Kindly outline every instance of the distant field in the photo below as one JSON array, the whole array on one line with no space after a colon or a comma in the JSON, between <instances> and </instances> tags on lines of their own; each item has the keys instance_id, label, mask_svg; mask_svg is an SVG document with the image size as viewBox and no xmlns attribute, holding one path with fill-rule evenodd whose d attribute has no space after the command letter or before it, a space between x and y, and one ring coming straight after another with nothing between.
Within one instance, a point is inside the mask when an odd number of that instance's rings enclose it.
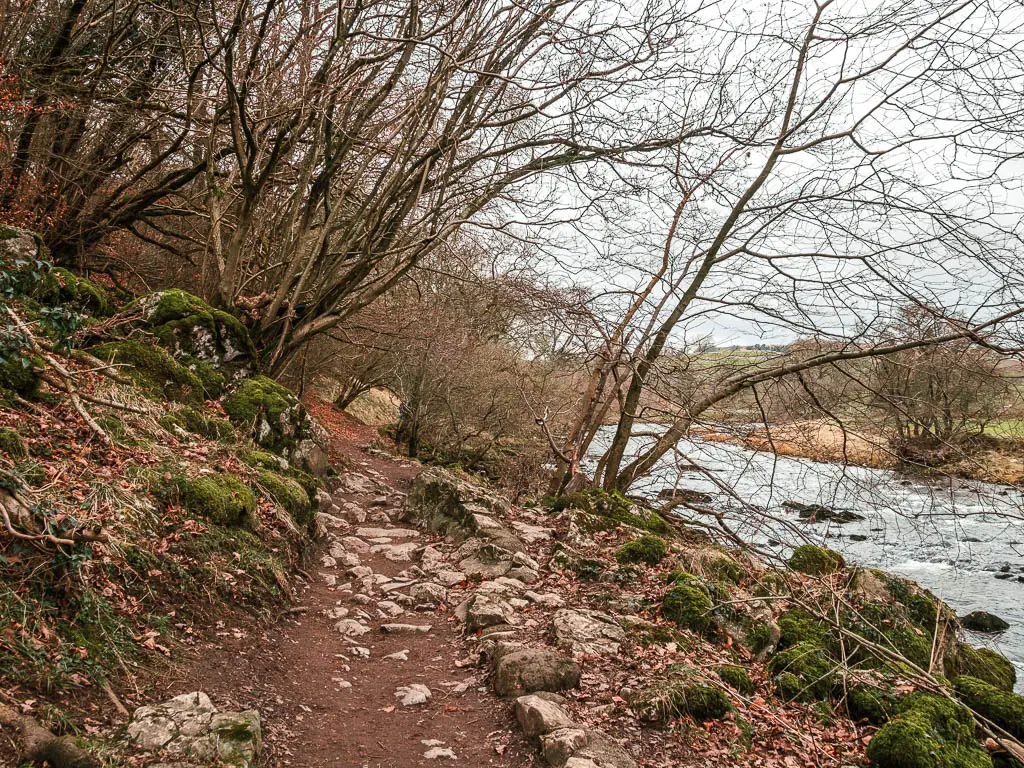
<instances>
[{"instance_id":1,"label":"distant field","mask_svg":"<svg viewBox=\"0 0 1024 768\"><path fill-rule=\"evenodd\" d=\"M994 420L986 424L983 430L984 434L992 437L1003 438L1024 438L1024 419L1020 418L1003 419Z\"/></svg>"}]
</instances>

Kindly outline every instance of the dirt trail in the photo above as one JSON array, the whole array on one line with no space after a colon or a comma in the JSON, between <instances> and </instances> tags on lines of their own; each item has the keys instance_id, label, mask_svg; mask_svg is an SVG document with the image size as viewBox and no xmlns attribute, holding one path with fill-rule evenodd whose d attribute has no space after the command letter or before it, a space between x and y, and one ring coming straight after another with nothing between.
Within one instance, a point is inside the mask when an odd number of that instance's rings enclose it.
<instances>
[{"instance_id":1,"label":"dirt trail","mask_svg":"<svg viewBox=\"0 0 1024 768\"><path fill-rule=\"evenodd\" d=\"M306 612L291 614L272 627L222 626L215 639L198 648L178 678L166 681L167 696L197 689L207 691L216 703L229 708L257 708L263 716L266 766L401 768L426 765L523 766L532 764L532 751L515 727L511 707L486 690L483 671L473 664L459 625L451 617L451 607L460 601L461 586L455 584L438 606L406 583L418 575L409 551L432 543L443 552L452 549L432 534L399 522L406 490L419 468L394 459L346 449L353 467L332 495L335 515L327 517L328 537L310 570L312 579L298 598ZM425 686L431 694L426 703L403 706L395 691L413 685ZM387 632L383 625L396 623L429 628L428 633L409 629Z\"/></svg>"}]
</instances>

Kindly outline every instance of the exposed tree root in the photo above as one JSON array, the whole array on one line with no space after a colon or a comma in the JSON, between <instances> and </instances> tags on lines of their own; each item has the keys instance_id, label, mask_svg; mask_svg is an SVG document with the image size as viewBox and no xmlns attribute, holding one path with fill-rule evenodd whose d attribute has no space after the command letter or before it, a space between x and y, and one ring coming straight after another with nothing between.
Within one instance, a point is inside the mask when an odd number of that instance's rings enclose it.
<instances>
[{"instance_id":1,"label":"exposed tree root","mask_svg":"<svg viewBox=\"0 0 1024 768\"><path fill-rule=\"evenodd\" d=\"M0 724L10 728L19 730L23 744L24 758L41 765L45 763L55 768L100 768L100 762L94 757L76 744L74 739L69 736L58 737L33 718L19 713L10 707L0 703Z\"/></svg>"}]
</instances>

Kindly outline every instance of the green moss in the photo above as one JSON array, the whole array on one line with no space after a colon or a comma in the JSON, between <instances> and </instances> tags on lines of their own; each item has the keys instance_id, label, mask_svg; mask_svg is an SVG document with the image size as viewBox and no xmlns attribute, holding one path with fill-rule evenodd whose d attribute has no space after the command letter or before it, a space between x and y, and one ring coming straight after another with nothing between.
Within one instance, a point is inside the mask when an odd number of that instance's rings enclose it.
<instances>
[{"instance_id":1,"label":"green moss","mask_svg":"<svg viewBox=\"0 0 1024 768\"><path fill-rule=\"evenodd\" d=\"M662 722L681 716L688 715L699 721L720 719L733 709L728 694L718 688L695 681L691 672L679 665L669 665L660 679L634 696L631 705L641 719L650 722Z\"/></svg>"},{"instance_id":2,"label":"green moss","mask_svg":"<svg viewBox=\"0 0 1024 768\"><path fill-rule=\"evenodd\" d=\"M8 390L26 399L36 399L39 394L39 389L41 382L37 369L42 368L42 362L32 358L15 355L11 355L0 360L0 390Z\"/></svg>"},{"instance_id":3,"label":"green moss","mask_svg":"<svg viewBox=\"0 0 1024 768\"><path fill-rule=\"evenodd\" d=\"M874 768L991 768L992 763L988 753L981 749L975 737L975 724L972 716L965 708L938 696L927 694L918 694L908 698L903 712L876 733L868 745L867 754Z\"/></svg>"},{"instance_id":4,"label":"green moss","mask_svg":"<svg viewBox=\"0 0 1024 768\"><path fill-rule=\"evenodd\" d=\"M821 646L810 642L804 642L776 654L768 663L768 671L776 677L776 684L780 698L787 700L814 701L828 698L834 685L834 678L836 665Z\"/></svg>"},{"instance_id":5,"label":"green moss","mask_svg":"<svg viewBox=\"0 0 1024 768\"><path fill-rule=\"evenodd\" d=\"M199 405L203 399L203 386L197 376L179 363L165 349L135 341L107 342L90 350L93 355L107 362L127 366L121 372L130 376L142 390L152 397Z\"/></svg>"},{"instance_id":6,"label":"green moss","mask_svg":"<svg viewBox=\"0 0 1024 768\"><path fill-rule=\"evenodd\" d=\"M918 628L908 620L902 606L897 603L886 603L879 601L870 601L860 605L857 610L844 614L844 623L848 628L872 642L894 649L918 666L927 669L931 665L932 647L932 639L930 634ZM878 661L869 650L862 649L854 653L855 660L870 665L877 665Z\"/></svg>"},{"instance_id":7,"label":"green moss","mask_svg":"<svg viewBox=\"0 0 1024 768\"><path fill-rule=\"evenodd\" d=\"M719 581L727 581L735 584L739 584L744 574L742 567L734 558L725 552L719 551L717 555L706 559L702 564L703 571L708 579Z\"/></svg>"},{"instance_id":8,"label":"green moss","mask_svg":"<svg viewBox=\"0 0 1024 768\"><path fill-rule=\"evenodd\" d=\"M227 377L213 366L206 362L187 355L179 358L180 362L197 376L201 382L206 398L213 400L219 398L223 392L227 382Z\"/></svg>"},{"instance_id":9,"label":"green moss","mask_svg":"<svg viewBox=\"0 0 1024 768\"><path fill-rule=\"evenodd\" d=\"M187 406L166 414L158 420L160 425L172 433L176 433L176 428L214 440L225 440L235 437L234 429L230 422L214 417L207 417L196 409Z\"/></svg>"},{"instance_id":10,"label":"green moss","mask_svg":"<svg viewBox=\"0 0 1024 768\"><path fill-rule=\"evenodd\" d=\"M789 567L796 571L810 575L823 575L833 573L845 567L845 562L840 554L835 551L813 545L807 544L796 548L788 562Z\"/></svg>"},{"instance_id":11,"label":"green moss","mask_svg":"<svg viewBox=\"0 0 1024 768\"><path fill-rule=\"evenodd\" d=\"M306 526L313 520L311 501L308 494L298 482L269 470L262 470L259 474L259 484L269 496L286 510L299 525Z\"/></svg>"},{"instance_id":12,"label":"green moss","mask_svg":"<svg viewBox=\"0 0 1024 768\"><path fill-rule=\"evenodd\" d=\"M68 270L60 267L54 267L48 271L36 286L32 295L42 303L49 305L71 305L88 314L99 317L107 316L112 313L113 305L105 289L86 278L76 275Z\"/></svg>"},{"instance_id":13,"label":"green moss","mask_svg":"<svg viewBox=\"0 0 1024 768\"><path fill-rule=\"evenodd\" d=\"M222 473L210 473L194 478L178 478L173 481L183 506L190 512L208 519L220 525L231 526L243 525L249 521L255 509L255 498L251 490L239 479L233 475Z\"/></svg>"},{"instance_id":14,"label":"green moss","mask_svg":"<svg viewBox=\"0 0 1024 768\"><path fill-rule=\"evenodd\" d=\"M26 459L28 456L28 451L20 435L16 430L5 428L0 428L0 451L4 452L11 458L17 460Z\"/></svg>"},{"instance_id":15,"label":"green moss","mask_svg":"<svg viewBox=\"0 0 1024 768\"><path fill-rule=\"evenodd\" d=\"M830 627L819 618L804 608L796 607L786 612L779 618L778 623L781 632L779 644L780 650L788 648L806 642L810 642L821 645L830 633Z\"/></svg>"},{"instance_id":16,"label":"green moss","mask_svg":"<svg viewBox=\"0 0 1024 768\"><path fill-rule=\"evenodd\" d=\"M727 684L735 690L744 695L748 696L753 695L756 689L752 679L745 668L737 665L727 665L721 667L717 670L718 676Z\"/></svg>"},{"instance_id":17,"label":"green moss","mask_svg":"<svg viewBox=\"0 0 1024 768\"><path fill-rule=\"evenodd\" d=\"M576 509L657 534L666 534L669 530L667 523L657 513L640 507L618 492L610 493L596 489L555 497L547 497L541 501L545 506L557 512L569 509Z\"/></svg>"},{"instance_id":18,"label":"green moss","mask_svg":"<svg viewBox=\"0 0 1024 768\"><path fill-rule=\"evenodd\" d=\"M964 676L953 679L953 686L959 699L972 710L1003 728L1018 739L1024 738L1024 697L998 688L980 679Z\"/></svg>"},{"instance_id":19,"label":"green moss","mask_svg":"<svg viewBox=\"0 0 1024 768\"><path fill-rule=\"evenodd\" d=\"M240 454L239 458L246 463L253 467L261 469L266 469L279 472L288 469L288 461L277 455L264 451L255 450L245 452Z\"/></svg>"},{"instance_id":20,"label":"green moss","mask_svg":"<svg viewBox=\"0 0 1024 768\"><path fill-rule=\"evenodd\" d=\"M865 720L876 725L880 725L888 721L898 709L898 698L881 686L863 684L859 684L848 688L846 696L846 702L847 711L851 719L855 721Z\"/></svg>"},{"instance_id":21,"label":"green moss","mask_svg":"<svg viewBox=\"0 0 1024 768\"><path fill-rule=\"evenodd\" d=\"M656 565L667 555L667 546L665 540L656 535L648 534L627 543L615 551L615 558L620 564L641 563Z\"/></svg>"},{"instance_id":22,"label":"green moss","mask_svg":"<svg viewBox=\"0 0 1024 768\"><path fill-rule=\"evenodd\" d=\"M963 643L959 643L947 674L965 676L976 678L1005 691L1013 691L1016 681L1016 672L1012 663L1004 656L989 648L976 648Z\"/></svg>"},{"instance_id":23,"label":"green moss","mask_svg":"<svg viewBox=\"0 0 1024 768\"><path fill-rule=\"evenodd\" d=\"M892 597L903 606L905 615L917 626L930 634L933 633L938 615L944 606L933 594L911 581L880 571L873 572L883 581ZM944 612L950 620L953 614L947 607Z\"/></svg>"},{"instance_id":24,"label":"green moss","mask_svg":"<svg viewBox=\"0 0 1024 768\"><path fill-rule=\"evenodd\" d=\"M308 425L309 419L294 393L265 376L257 376L244 381L240 387L223 401L223 406L231 421L242 429L250 430L255 436L259 444L278 452L283 452L295 444Z\"/></svg>"},{"instance_id":25,"label":"green moss","mask_svg":"<svg viewBox=\"0 0 1024 768\"><path fill-rule=\"evenodd\" d=\"M662 602L662 613L664 618L692 631L701 633L707 630L711 623L711 613L713 605L706 588L702 588L695 579L692 583L684 583L679 581L666 592Z\"/></svg>"}]
</instances>

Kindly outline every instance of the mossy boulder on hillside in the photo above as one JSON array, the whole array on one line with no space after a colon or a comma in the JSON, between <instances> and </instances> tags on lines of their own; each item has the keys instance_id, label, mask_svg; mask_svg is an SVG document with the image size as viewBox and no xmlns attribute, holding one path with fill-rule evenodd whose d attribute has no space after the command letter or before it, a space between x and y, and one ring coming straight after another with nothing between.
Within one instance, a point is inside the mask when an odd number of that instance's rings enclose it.
<instances>
[{"instance_id":1,"label":"mossy boulder on hillside","mask_svg":"<svg viewBox=\"0 0 1024 768\"><path fill-rule=\"evenodd\" d=\"M744 695L748 696L753 695L756 689L753 681L745 668L737 665L726 665L719 668L717 671L719 678L735 690Z\"/></svg>"},{"instance_id":2,"label":"mossy boulder on hillside","mask_svg":"<svg viewBox=\"0 0 1024 768\"><path fill-rule=\"evenodd\" d=\"M66 269L59 267L53 267L47 271L41 280L35 286L32 296L42 304L52 306L69 306L83 313L98 317L105 317L112 313L114 306L106 290L89 279L77 275Z\"/></svg>"},{"instance_id":3,"label":"mossy boulder on hillside","mask_svg":"<svg viewBox=\"0 0 1024 768\"><path fill-rule=\"evenodd\" d=\"M811 642L803 642L776 654L768 663L768 671L774 676L779 697L785 700L811 701L828 699L834 686L837 664L821 646Z\"/></svg>"},{"instance_id":4,"label":"mossy boulder on hillside","mask_svg":"<svg viewBox=\"0 0 1024 768\"><path fill-rule=\"evenodd\" d=\"M621 564L631 564L644 563L650 565L656 565L662 561L667 553L667 546L665 540L655 534L647 534L625 544L617 549L615 553L615 560Z\"/></svg>"},{"instance_id":5,"label":"mossy boulder on hillside","mask_svg":"<svg viewBox=\"0 0 1024 768\"><path fill-rule=\"evenodd\" d=\"M249 487L236 476L224 473L208 473L195 478L179 477L172 481L181 504L188 511L223 526L237 526L247 524L251 519L256 507L255 496Z\"/></svg>"},{"instance_id":6,"label":"mossy boulder on hillside","mask_svg":"<svg viewBox=\"0 0 1024 768\"><path fill-rule=\"evenodd\" d=\"M679 665L670 665L662 673L657 681L636 693L630 701L630 706L642 721L654 723L663 723L669 720L688 715L698 721L720 719L732 710L732 704L728 694L718 688L702 682L688 670Z\"/></svg>"},{"instance_id":7,"label":"mossy boulder on hillside","mask_svg":"<svg viewBox=\"0 0 1024 768\"><path fill-rule=\"evenodd\" d=\"M309 525L313 519L311 502L308 493L297 481L270 470L262 470L259 474L259 485L271 498L288 512L298 525L304 526Z\"/></svg>"},{"instance_id":8,"label":"mossy boulder on hillside","mask_svg":"<svg viewBox=\"0 0 1024 768\"><path fill-rule=\"evenodd\" d=\"M132 306L141 312L143 326L178 360L194 370L207 387L217 390L208 392L208 397L216 397L224 383L238 380L257 372L257 354L248 331L239 319L227 312L213 308L200 298L178 289L157 292L140 298Z\"/></svg>"},{"instance_id":9,"label":"mossy boulder on hillside","mask_svg":"<svg viewBox=\"0 0 1024 768\"><path fill-rule=\"evenodd\" d=\"M31 358L14 355L0 358L0 391L8 391L26 399L34 399L38 398L41 381L38 371L42 366L40 361L36 361Z\"/></svg>"},{"instance_id":10,"label":"mossy boulder on hillside","mask_svg":"<svg viewBox=\"0 0 1024 768\"><path fill-rule=\"evenodd\" d=\"M953 686L959 699L972 710L1001 727L1018 739L1024 739L1024 697L998 688L980 679L964 676L953 679Z\"/></svg>"},{"instance_id":11,"label":"mossy boulder on hillside","mask_svg":"<svg viewBox=\"0 0 1024 768\"><path fill-rule=\"evenodd\" d=\"M698 633L703 633L711 626L713 604L706 586L693 577L682 577L667 591L662 600L662 616L680 626Z\"/></svg>"},{"instance_id":12,"label":"mossy boulder on hillside","mask_svg":"<svg viewBox=\"0 0 1024 768\"><path fill-rule=\"evenodd\" d=\"M5 428L0 428L0 451L8 455L11 459L20 460L28 457L28 451L20 435L16 430Z\"/></svg>"},{"instance_id":13,"label":"mossy boulder on hillside","mask_svg":"<svg viewBox=\"0 0 1024 768\"><path fill-rule=\"evenodd\" d=\"M979 744L975 736L975 721L968 709L944 698L930 694L915 694L904 701L901 713L876 733L868 745L867 754L874 768L992 768L991 757Z\"/></svg>"},{"instance_id":14,"label":"mossy boulder on hillside","mask_svg":"<svg viewBox=\"0 0 1024 768\"><path fill-rule=\"evenodd\" d=\"M1004 656L989 648L976 648L961 642L957 647L956 652L947 672L951 676L966 676L979 679L1005 691L1013 691L1016 681L1016 670L1012 663Z\"/></svg>"},{"instance_id":15,"label":"mossy boulder on hillside","mask_svg":"<svg viewBox=\"0 0 1024 768\"><path fill-rule=\"evenodd\" d=\"M242 382L238 388L224 399L223 406L231 421L240 429L250 434L258 445L283 456L312 474L321 474L326 468L326 453L320 445L313 420L297 397L292 391L264 376L256 376Z\"/></svg>"},{"instance_id":16,"label":"mossy boulder on hillside","mask_svg":"<svg viewBox=\"0 0 1024 768\"><path fill-rule=\"evenodd\" d=\"M166 414L158 420L161 426L173 434L190 433L214 440L227 440L235 436L234 427L227 420L205 415L197 409L186 406Z\"/></svg>"},{"instance_id":17,"label":"mossy boulder on hillside","mask_svg":"<svg viewBox=\"0 0 1024 768\"><path fill-rule=\"evenodd\" d=\"M663 518L655 512L636 504L618 492L610 493L596 489L543 499L544 505L556 512L575 509L612 521L662 535L669 533L669 527Z\"/></svg>"},{"instance_id":18,"label":"mossy boulder on hillside","mask_svg":"<svg viewBox=\"0 0 1024 768\"><path fill-rule=\"evenodd\" d=\"M832 550L814 545L806 544L795 548L788 562L789 567L793 570L810 575L827 575L840 570L846 565L842 555Z\"/></svg>"},{"instance_id":19,"label":"mossy boulder on hillside","mask_svg":"<svg viewBox=\"0 0 1024 768\"><path fill-rule=\"evenodd\" d=\"M204 393L201 381L190 371L178 362L164 348L136 341L119 341L105 343L89 350L95 357L120 367L118 372L131 378L142 391L151 397L194 405L203 403Z\"/></svg>"},{"instance_id":20,"label":"mossy boulder on hillside","mask_svg":"<svg viewBox=\"0 0 1024 768\"><path fill-rule=\"evenodd\" d=\"M891 688L883 684L874 684L861 683L851 686L847 689L845 703L850 718L856 722L865 720L875 725L881 725L889 721L898 710L899 704L899 698L891 692Z\"/></svg>"}]
</instances>

